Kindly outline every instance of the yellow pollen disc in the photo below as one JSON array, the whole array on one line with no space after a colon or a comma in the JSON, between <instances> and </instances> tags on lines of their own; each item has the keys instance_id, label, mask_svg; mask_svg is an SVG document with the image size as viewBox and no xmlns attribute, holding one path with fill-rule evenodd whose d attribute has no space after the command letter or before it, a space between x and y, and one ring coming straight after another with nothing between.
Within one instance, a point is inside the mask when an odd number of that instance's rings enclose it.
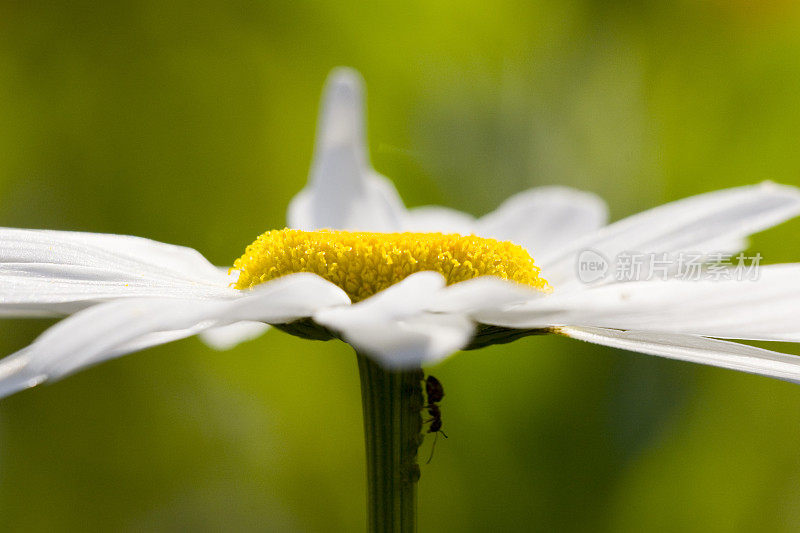
<instances>
[{"instance_id":1,"label":"yellow pollen disc","mask_svg":"<svg viewBox=\"0 0 800 533\"><path fill-rule=\"evenodd\" d=\"M234 263L233 269L241 271L235 288L242 290L291 273L308 272L316 274L342 288L354 302L362 300L420 271L435 271L441 273L449 285L484 275L495 276L546 291L550 290L547 280L539 276L540 271L527 251L517 244L478 237L436 233L375 233L326 230L310 231L284 229L269 231L259 236Z\"/></svg>"}]
</instances>

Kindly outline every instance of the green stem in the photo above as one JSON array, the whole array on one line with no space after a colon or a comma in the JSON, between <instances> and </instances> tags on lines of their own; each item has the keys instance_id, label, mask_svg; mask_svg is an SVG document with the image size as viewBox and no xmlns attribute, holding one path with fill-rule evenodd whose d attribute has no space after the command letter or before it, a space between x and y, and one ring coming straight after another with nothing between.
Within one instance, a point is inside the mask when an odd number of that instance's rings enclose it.
<instances>
[{"instance_id":1,"label":"green stem","mask_svg":"<svg viewBox=\"0 0 800 533\"><path fill-rule=\"evenodd\" d=\"M367 356L357 354L361 384L367 460L368 520L368 532L416 532L416 484L419 478L419 467L416 461L418 448L422 439L422 369L395 372L384 369Z\"/></svg>"}]
</instances>

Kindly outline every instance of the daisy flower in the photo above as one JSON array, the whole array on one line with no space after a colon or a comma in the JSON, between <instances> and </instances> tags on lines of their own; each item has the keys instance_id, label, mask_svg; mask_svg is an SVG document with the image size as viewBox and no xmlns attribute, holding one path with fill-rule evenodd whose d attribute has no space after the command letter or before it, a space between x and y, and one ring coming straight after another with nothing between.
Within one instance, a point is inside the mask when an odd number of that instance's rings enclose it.
<instances>
[{"instance_id":1,"label":"daisy flower","mask_svg":"<svg viewBox=\"0 0 800 533\"><path fill-rule=\"evenodd\" d=\"M213 347L230 347L272 326L309 339L342 339L386 368L404 370L439 361L459 350L506 342L528 334L554 333L606 346L744 371L787 380L800 380L800 358L721 339L800 342L800 263L762 266L748 279L712 275L721 259L744 248L747 236L800 214L800 192L795 188L768 183L713 192L670 203L608 225L605 203L593 194L556 186L531 189L511 197L490 214L477 218L445 207L406 208L392 184L371 168L365 142L362 83L355 72L338 68L326 84L309 182L288 207L288 228L264 232L229 269L214 266L195 250L130 236L43 230L0 229L0 314L7 317L67 316L28 346L0 361L0 396L65 376L95 363L199 333ZM612 273L611 257L659 257L659 277L652 262L625 280ZM679 276L681 259L691 253L703 276L695 280ZM587 282L582 261L602 273Z\"/></svg>"}]
</instances>

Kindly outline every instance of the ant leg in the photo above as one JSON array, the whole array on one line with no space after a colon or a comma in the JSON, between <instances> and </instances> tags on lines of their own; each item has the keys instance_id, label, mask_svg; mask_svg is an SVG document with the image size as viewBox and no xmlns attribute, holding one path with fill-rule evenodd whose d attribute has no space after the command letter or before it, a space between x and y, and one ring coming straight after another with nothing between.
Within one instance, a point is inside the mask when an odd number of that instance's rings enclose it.
<instances>
[{"instance_id":1,"label":"ant leg","mask_svg":"<svg viewBox=\"0 0 800 533\"><path fill-rule=\"evenodd\" d=\"M430 464L431 461L434 454L436 443L438 439L438 433L440 432L436 432L434 442L432 446L431 451L429 458L426 462L426 464Z\"/></svg>"}]
</instances>

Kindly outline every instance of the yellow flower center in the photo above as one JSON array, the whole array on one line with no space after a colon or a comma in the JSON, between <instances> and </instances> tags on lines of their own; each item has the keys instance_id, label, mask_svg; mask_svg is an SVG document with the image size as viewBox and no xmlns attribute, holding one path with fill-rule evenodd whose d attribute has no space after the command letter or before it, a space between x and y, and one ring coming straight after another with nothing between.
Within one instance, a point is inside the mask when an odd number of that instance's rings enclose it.
<instances>
[{"instance_id":1,"label":"yellow flower center","mask_svg":"<svg viewBox=\"0 0 800 533\"><path fill-rule=\"evenodd\" d=\"M361 301L419 271L435 271L441 273L449 285L484 275L495 276L546 291L550 290L547 280L539 276L540 270L524 247L512 243L477 237L435 233L376 233L327 230L309 231L284 229L269 231L259 236L234 263L233 268L241 272L235 288L242 290L291 273L308 272L316 274L342 288L354 302Z\"/></svg>"}]
</instances>

